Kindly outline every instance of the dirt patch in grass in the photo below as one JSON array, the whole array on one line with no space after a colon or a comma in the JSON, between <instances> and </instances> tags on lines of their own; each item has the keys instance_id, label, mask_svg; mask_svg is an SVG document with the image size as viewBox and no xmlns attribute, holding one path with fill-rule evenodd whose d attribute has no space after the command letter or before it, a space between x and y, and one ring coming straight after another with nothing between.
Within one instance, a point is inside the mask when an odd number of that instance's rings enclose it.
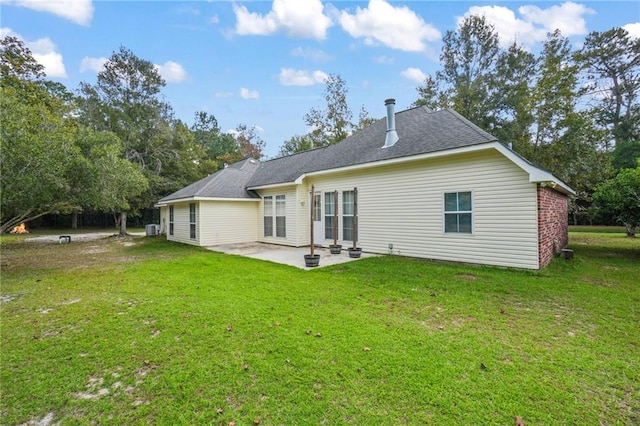
<instances>
[{"instance_id":1,"label":"dirt patch in grass","mask_svg":"<svg viewBox=\"0 0 640 426\"><path fill-rule=\"evenodd\" d=\"M477 276L472 274L464 273L458 273L460 274L456 274L455 277L463 279L469 281L475 281L477 278Z\"/></svg>"},{"instance_id":2,"label":"dirt patch in grass","mask_svg":"<svg viewBox=\"0 0 640 426\"><path fill-rule=\"evenodd\" d=\"M141 243L144 237L134 236L121 237L104 235L100 233L95 233L86 238L79 236L70 243L61 244L57 243L57 237L47 236L31 238L18 242L3 245L2 256L2 271L7 272L15 270L35 270L63 268L73 269L78 268L85 268L102 264L108 264L134 261L139 256L122 256L122 248L131 247Z\"/></svg>"}]
</instances>

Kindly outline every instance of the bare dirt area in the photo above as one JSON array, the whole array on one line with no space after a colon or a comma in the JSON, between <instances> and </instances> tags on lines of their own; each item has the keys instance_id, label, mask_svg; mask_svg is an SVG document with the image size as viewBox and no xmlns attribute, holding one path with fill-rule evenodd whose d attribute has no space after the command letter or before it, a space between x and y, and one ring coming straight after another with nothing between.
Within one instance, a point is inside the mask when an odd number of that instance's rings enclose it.
<instances>
[{"instance_id":1,"label":"bare dirt area","mask_svg":"<svg viewBox=\"0 0 640 426\"><path fill-rule=\"evenodd\" d=\"M94 265L110 263L116 260L120 262L134 260L136 256L129 256L123 257L123 248L136 245L143 239L144 232L122 237L108 232L85 233L71 234L71 242L61 243L59 234L33 237L28 237L21 241L4 244L2 248L1 264L3 272L16 269L33 270L52 268L83 268Z\"/></svg>"}]
</instances>

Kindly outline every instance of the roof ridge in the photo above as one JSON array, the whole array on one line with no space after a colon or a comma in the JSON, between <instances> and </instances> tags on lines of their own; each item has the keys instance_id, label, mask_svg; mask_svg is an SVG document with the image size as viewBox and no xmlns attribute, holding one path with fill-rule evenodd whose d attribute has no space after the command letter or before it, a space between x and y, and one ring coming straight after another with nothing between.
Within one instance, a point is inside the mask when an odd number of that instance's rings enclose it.
<instances>
[{"instance_id":1,"label":"roof ridge","mask_svg":"<svg viewBox=\"0 0 640 426\"><path fill-rule=\"evenodd\" d=\"M490 136L494 142L499 140L497 138L473 123L469 120L456 111L451 108L446 108L442 111L446 111L450 113L459 121L479 135L483 137Z\"/></svg>"}]
</instances>

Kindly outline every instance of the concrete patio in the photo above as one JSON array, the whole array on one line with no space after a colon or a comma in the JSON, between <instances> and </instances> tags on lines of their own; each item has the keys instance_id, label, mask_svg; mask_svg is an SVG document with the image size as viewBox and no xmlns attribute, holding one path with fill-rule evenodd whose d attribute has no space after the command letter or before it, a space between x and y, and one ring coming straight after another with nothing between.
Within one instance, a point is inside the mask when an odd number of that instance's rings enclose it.
<instances>
[{"instance_id":1,"label":"concrete patio","mask_svg":"<svg viewBox=\"0 0 640 426\"><path fill-rule=\"evenodd\" d=\"M359 260L356 258L350 258L345 247L340 254L335 255L331 254L329 248L317 248L314 250L315 254L320 254L320 262L318 267L310 268L305 266L304 254L309 254L309 247L293 247L261 243L239 243L241 244L219 245L205 247L210 250L227 254L237 255L284 264L308 270L338 264ZM364 258L377 256L378 255L362 252L360 259Z\"/></svg>"}]
</instances>

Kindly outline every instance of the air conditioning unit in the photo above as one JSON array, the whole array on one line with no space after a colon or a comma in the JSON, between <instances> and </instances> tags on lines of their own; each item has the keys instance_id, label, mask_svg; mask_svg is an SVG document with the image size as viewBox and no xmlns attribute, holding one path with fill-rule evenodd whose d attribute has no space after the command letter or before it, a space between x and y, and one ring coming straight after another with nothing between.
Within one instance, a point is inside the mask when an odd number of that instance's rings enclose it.
<instances>
[{"instance_id":1,"label":"air conditioning unit","mask_svg":"<svg viewBox=\"0 0 640 426\"><path fill-rule=\"evenodd\" d=\"M146 226L146 236L156 236L160 234L160 225L156 224L149 224L147 225Z\"/></svg>"}]
</instances>

